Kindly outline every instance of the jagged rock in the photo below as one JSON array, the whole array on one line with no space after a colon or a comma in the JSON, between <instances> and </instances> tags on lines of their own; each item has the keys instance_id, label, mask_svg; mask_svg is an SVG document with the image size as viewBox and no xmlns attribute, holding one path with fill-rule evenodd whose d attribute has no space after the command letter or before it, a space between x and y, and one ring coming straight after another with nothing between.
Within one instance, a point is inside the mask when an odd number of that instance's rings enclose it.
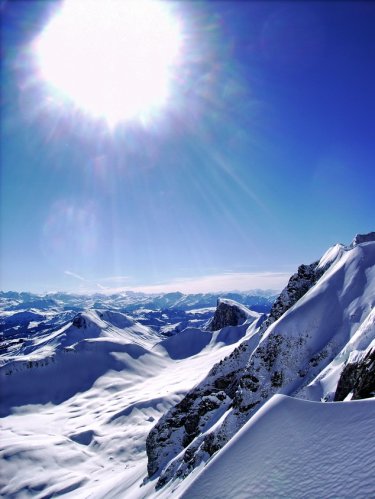
<instances>
[{"instance_id":1,"label":"jagged rock","mask_svg":"<svg viewBox=\"0 0 375 499\"><path fill-rule=\"evenodd\" d=\"M73 326L74 326L77 328L86 328L87 326L87 321L85 316L80 313L74 317L74 318L72 322Z\"/></svg>"},{"instance_id":2,"label":"jagged rock","mask_svg":"<svg viewBox=\"0 0 375 499\"><path fill-rule=\"evenodd\" d=\"M160 419L156 426L152 429L147 438L146 443L146 449L148 457L148 473L151 477L184 448L188 446L200 432L202 428L209 418L209 413L217 408L222 404L227 404L231 401L224 391L218 390L204 390L204 388L199 388L188 393L185 398Z\"/></svg>"},{"instance_id":3,"label":"jagged rock","mask_svg":"<svg viewBox=\"0 0 375 499\"><path fill-rule=\"evenodd\" d=\"M354 400L372 397L375 397L375 345L373 342L366 351L350 357L343 370L339 379L334 399L336 401L343 401L350 393L352 394L351 399Z\"/></svg>"},{"instance_id":4,"label":"jagged rock","mask_svg":"<svg viewBox=\"0 0 375 499\"><path fill-rule=\"evenodd\" d=\"M241 344L228 356L215 365L201 383L184 397L181 402L171 409L162 417L151 431L146 440L146 449L148 457L148 472L149 476L162 472L165 465L175 458L184 448L189 448L184 458L186 465L192 466L192 460L190 456L196 442L192 440L191 423L184 427L186 420L194 420L193 426L199 430L205 426L210 426L210 419L215 422L216 411L224 411L232 402L242 370L246 366L249 356L259 341L259 335L255 333L246 341ZM158 486L168 481L178 471L171 467L169 471L161 475ZM257 331L263 319L260 318L252 324L253 331Z\"/></svg>"},{"instance_id":5,"label":"jagged rock","mask_svg":"<svg viewBox=\"0 0 375 499\"><path fill-rule=\"evenodd\" d=\"M369 232L371 233L363 234L357 234L354 238L351 244L351 247L354 247L362 243L375 241L375 232Z\"/></svg>"},{"instance_id":6,"label":"jagged rock","mask_svg":"<svg viewBox=\"0 0 375 499\"><path fill-rule=\"evenodd\" d=\"M258 356L253 362L262 362L269 378L269 387L259 388L260 384L258 374L259 368L255 369L253 364L248 365L250 357L259 341L258 333L234 350L231 355L213 367L204 382L186 396L175 408L170 410L157 424L147 438L146 447L148 458L148 471L150 476L161 472L157 488L161 487L175 476L187 476L194 462L194 467L200 463L204 456L210 456L225 444L235 431L227 429L213 433L209 433L196 440L200 428L209 426L209 418L201 418L197 404L192 405L191 401L200 397L202 392L214 394L219 390L223 390L225 396L216 407L211 408L211 418L214 423L216 410L223 412L232 405L237 418L241 419L241 424L237 421L233 428L237 428L245 422L247 413L254 409L269 396L281 387L285 377L281 369L277 368L273 373L272 369L279 352L279 348L283 340L280 335L270 336L266 345L259 348ZM324 271L317 270L318 261L310 265L301 265L296 274L292 276L287 286L280 295L271 311L269 325L273 323L313 286ZM212 331L231 325L238 325L246 321L246 309L230 300L218 300L218 306L210 327ZM193 420L192 424L182 430L179 423L182 417ZM174 457L187 447L183 458L173 462ZM244 396L245 392L253 393L254 397L250 401ZM163 466L172 461L164 471ZM179 412L185 410L185 417ZM192 426L195 431L188 431ZM264 331L264 324L260 329ZM167 431L168 437L164 438ZM259 327L262 321L258 321ZM288 344L287 349L292 347Z\"/></svg>"},{"instance_id":7,"label":"jagged rock","mask_svg":"<svg viewBox=\"0 0 375 499\"><path fill-rule=\"evenodd\" d=\"M210 418L210 414L221 407L227 407L233 399L241 372L241 367L245 366L251 350L257 343L258 339L254 337L249 344L243 344L234 350L231 355L218 363L211 371L204 382L187 394L183 400L162 417L147 437L146 444L148 459L148 469L149 477L161 471L164 465L172 459L182 450L188 447L208 422ZM215 330L230 326L242 326L247 321L260 323L263 319L245 307L229 299L219 299L217 309L210 329ZM191 463L189 451L185 456L186 462ZM159 487L164 481L163 475L159 482Z\"/></svg>"},{"instance_id":8,"label":"jagged rock","mask_svg":"<svg viewBox=\"0 0 375 499\"><path fill-rule=\"evenodd\" d=\"M307 293L307 292L318 280L323 274L326 269L324 268L318 267L319 261L316 261L309 265L302 264L298 269L297 273L293 274L289 280L288 284L277 298L272 307L269 315L262 325L262 331L264 332L271 324L277 320L303 296Z\"/></svg>"},{"instance_id":9,"label":"jagged rock","mask_svg":"<svg viewBox=\"0 0 375 499\"><path fill-rule=\"evenodd\" d=\"M247 319L249 315L250 311L240 304L228 299L219 298L217 303L217 307L212 321L210 324L210 331L216 331L225 327L230 326L237 326L243 324Z\"/></svg>"}]
</instances>

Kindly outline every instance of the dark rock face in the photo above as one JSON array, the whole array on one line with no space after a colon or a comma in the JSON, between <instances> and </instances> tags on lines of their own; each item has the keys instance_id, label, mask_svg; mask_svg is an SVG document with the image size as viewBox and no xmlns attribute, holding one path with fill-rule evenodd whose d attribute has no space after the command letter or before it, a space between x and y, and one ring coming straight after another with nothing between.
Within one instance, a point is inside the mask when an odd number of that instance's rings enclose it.
<instances>
[{"instance_id":1,"label":"dark rock face","mask_svg":"<svg viewBox=\"0 0 375 499\"><path fill-rule=\"evenodd\" d=\"M303 296L307 293L307 292L319 279L323 274L326 269L318 269L318 261L317 261L309 265L304 265L299 266L297 273L292 275L287 285L273 304L270 313L268 317L262 326L262 331L265 331L271 324L277 320Z\"/></svg>"},{"instance_id":2,"label":"dark rock face","mask_svg":"<svg viewBox=\"0 0 375 499\"><path fill-rule=\"evenodd\" d=\"M369 348L362 357L362 358L355 362L348 362L345 366L341 374L337 387L334 399L336 401L341 401L345 399L348 394L352 392L352 400L356 400L373 397L375 396L375 347Z\"/></svg>"},{"instance_id":3,"label":"dark rock face","mask_svg":"<svg viewBox=\"0 0 375 499\"><path fill-rule=\"evenodd\" d=\"M215 365L201 383L186 395L183 400L161 418L148 436L146 442L146 449L148 457L148 473L150 477L157 473L161 473L157 486L159 488L169 481L173 476L187 474L200 462L196 456L197 451L203 440L198 436L202 429L210 427L217 420L217 416L229 408L235 395L240 377L252 352L259 341L259 337L257 333L249 340L242 343L227 357ZM174 457L186 448L180 463L173 463ZM203 442L205 452L214 448L216 444L208 442ZM163 468L172 461L172 462L163 473Z\"/></svg>"},{"instance_id":4,"label":"dark rock face","mask_svg":"<svg viewBox=\"0 0 375 499\"><path fill-rule=\"evenodd\" d=\"M173 408L164 416L159 421L149 434L146 441L146 447L148 458L148 473L150 477L162 469L174 456L189 445L201 431L203 427L209 418L211 412L218 408L222 404L228 405L230 400L224 390L208 390L203 387L192 391L186 395L184 399ZM185 462L190 461L188 452L184 457ZM162 480L158 486L161 486Z\"/></svg>"},{"instance_id":5,"label":"dark rock face","mask_svg":"<svg viewBox=\"0 0 375 499\"><path fill-rule=\"evenodd\" d=\"M354 238L351 244L352 247L362 243L375 241L375 232L369 232L371 233L363 234L357 234Z\"/></svg>"},{"instance_id":6,"label":"dark rock face","mask_svg":"<svg viewBox=\"0 0 375 499\"><path fill-rule=\"evenodd\" d=\"M218 301L216 310L212 321L210 325L210 331L216 331L225 327L230 326L235 326L243 324L246 320L247 316L244 310L239 305L234 302L230 300L219 299Z\"/></svg>"},{"instance_id":7,"label":"dark rock face","mask_svg":"<svg viewBox=\"0 0 375 499\"><path fill-rule=\"evenodd\" d=\"M77 314L74 318L72 323L73 325L74 326L78 328L87 328L87 322L86 318L82 315L81 314Z\"/></svg>"}]
</instances>

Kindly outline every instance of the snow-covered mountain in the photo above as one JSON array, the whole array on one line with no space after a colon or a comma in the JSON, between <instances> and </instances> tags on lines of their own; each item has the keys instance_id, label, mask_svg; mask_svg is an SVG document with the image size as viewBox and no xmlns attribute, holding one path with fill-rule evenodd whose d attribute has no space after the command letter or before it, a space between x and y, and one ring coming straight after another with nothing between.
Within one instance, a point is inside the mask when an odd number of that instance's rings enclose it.
<instances>
[{"instance_id":1,"label":"snow-covered mountain","mask_svg":"<svg viewBox=\"0 0 375 499\"><path fill-rule=\"evenodd\" d=\"M44 331L48 332L51 327L61 327L78 313L89 309L102 310L112 310L131 315L138 322L167 336L172 335L189 327L201 327L212 317L218 299L224 298L231 299L243 304L248 308L263 313L269 312L276 296L274 291L253 290L245 293L228 293L184 294L180 293L154 294L127 292L111 295L102 294L86 295L80 295L65 293L56 293L44 295L39 295L23 292L0 292L0 343L2 337L22 338L31 334L38 334Z\"/></svg>"},{"instance_id":2,"label":"snow-covered mountain","mask_svg":"<svg viewBox=\"0 0 375 499\"><path fill-rule=\"evenodd\" d=\"M0 489L4 497L50 497L58 494L73 498L228 497L370 497L375 494L375 454L372 443L375 408L375 233L357 236L349 246L335 245L317 262L300 266L276 300L269 294L259 297L269 300L268 315L257 313L231 296L170 294L159 297L136 294L82 297L60 294L32 298L26 293L3 293L1 297L2 347L0 357L2 436L0 443L1 468Z\"/></svg>"},{"instance_id":3,"label":"snow-covered mountain","mask_svg":"<svg viewBox=\"0 0 375 499\"><path fill-rule=\"evenodd\" d=\"M374 319L375 289L375 233L363 237L357 236L350 246L337 245L329 249L319 262L301 266L277 299L267 320L225 359L213 367L206 378L160 420L147 437L148 469L150 477L157 477L157 488L163 487L169 481L186 477L196 468L206 462L226 444L233 436L274 394L279 393L312 400L333 400L341 374L347 361L353 366L353 352L367 349L375 337ZM356 370L367 369L371 382L373 353L371 349L354 365ZM205 398L212 401L203 411L199 404L191 402ZM358 392L354 381L348 391ZM194 420L194 433L190 430ZM372 390L367 387L366 393Z\"/></svg>"},{"instance_id":4,"label":"snow-covered mountain","mask_svg":"<svg viewBox=\"0 0 375 499\"><path fill-rule=\"evenodd\" d=\"M7 497L68 494L85 496L93 491L100 497L117 497L117 486L124 490L136 483L136 496L146 490L146 484L139 490L147 471L145 444L146 435L158 419L200 381L210 367L228 354L242 340L251 321L258 319L261 315L238 305L248 316L244 324L213 332L206 328L207 317L212 320L214 310L191 310L191 317L204 315L205 330L189 327L171 336L137 322L135 314L131 316L114 310L88 309L61 323L62 318L46 327L47 318L56 317L56 311L43 311L44 329L35 329L32 323L41 317L21 315L21 327L17 330L17 320L8 324L0 357L2 436L0 440L0 454L2 473L0 480L0 492Z\"/></svg>"},{"instance_id":5,"label":"snow-covered mountain","mask_svg":"<svg viewBox=\"0 0 375 499\"><path fill-rule=\"evenodd\" d=\"M73 310L80 310L90 308L114 309L124 312L131 312L142 308L155 311L165 309L179 311L211 307L215 307L218 299L223 298L231 299L255 310L261 312L268 312L276 296L276 292L272 290L254 290L246 292L204 293L194 294L184 294L179 292L159 294L150 294L128 291L116 294L101 294L83 295L68 293L53 293L41 295L26 292L0 291L0 310L6 311L26 309L50 310L54 308Z\"/></svg>"}]
</instances>

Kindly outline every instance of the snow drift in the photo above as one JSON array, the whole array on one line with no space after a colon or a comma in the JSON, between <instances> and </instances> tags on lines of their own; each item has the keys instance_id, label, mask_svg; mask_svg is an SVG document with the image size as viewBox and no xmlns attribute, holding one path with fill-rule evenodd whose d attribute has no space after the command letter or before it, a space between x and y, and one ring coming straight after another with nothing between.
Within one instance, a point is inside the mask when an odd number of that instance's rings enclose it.
<instances>
[{"instance_id":1,"label":"snow drift","mask_svg":"<svg viewBox=\"0 0 375 499\"><path fill-rule=\"evenodd\" d=\"M373 496L375 489L375 456L373 445L375 438L375 400L370 400L346 403L330 403L324 404L304 401L280 395L276 395L249 421L196 478L182 495L183 498L218 499L254 497L287 497L291 499L298 499L304 497L323 497L327 498L342 497L369 498Z\"/></svg>"}]
</instances>

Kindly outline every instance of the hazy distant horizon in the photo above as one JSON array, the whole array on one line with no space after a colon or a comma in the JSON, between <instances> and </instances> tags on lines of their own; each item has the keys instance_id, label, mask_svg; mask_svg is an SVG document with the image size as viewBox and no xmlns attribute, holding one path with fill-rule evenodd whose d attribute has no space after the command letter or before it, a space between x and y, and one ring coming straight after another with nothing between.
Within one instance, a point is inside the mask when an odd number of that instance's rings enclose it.
<instances>
[{"instance_id":1,"label":"hazy distant horizon","mask_svg":"<svg viewBox=\"0 0 375 499\"><path fill-rule=\"evenodd\" d=\"M1 291L6 292L26 292L39 295L58 293L87 294L114 294L124 292L138 292L148 294L154 294L180 292L184 294L244 292L258 291L265 292L277 292L281 291L288 281L292 273L262 272L264 273L228 273L221 275L203 276L196 278L177 279L174 281L150 285L106 286L97 282L92 282L87 280L80 276L75 276L79 284L63 289L49 288L51 289L34 289L30 286L25 288L11 289L5 289L2 287ZM102 283L109 280L106 278L101 280Z\"/></svg>"}]
</instances>

